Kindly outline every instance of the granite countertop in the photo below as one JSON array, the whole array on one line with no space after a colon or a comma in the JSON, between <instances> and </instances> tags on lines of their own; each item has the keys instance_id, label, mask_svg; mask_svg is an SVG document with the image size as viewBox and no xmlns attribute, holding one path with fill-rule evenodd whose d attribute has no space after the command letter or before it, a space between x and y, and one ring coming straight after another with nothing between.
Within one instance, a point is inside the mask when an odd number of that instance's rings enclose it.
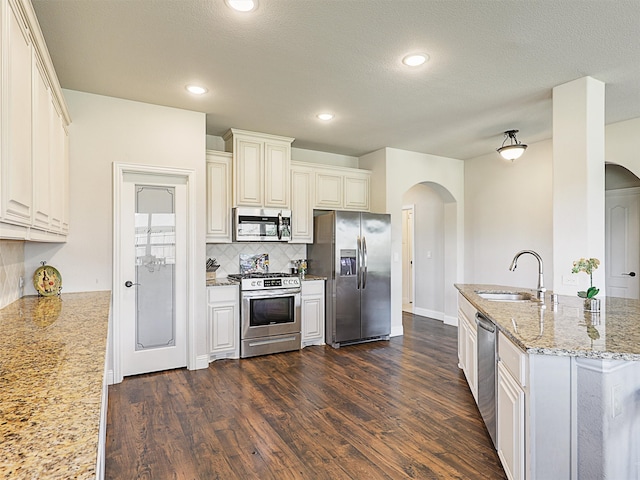
<instances>
[{"instance_id":1,"label":"granite countertop","mask_svg":"<svg viewBox=\"0 0 640 480\"><path fill-rule=\"evenodd\" d=\"M477 291L513 291L530 293L535 297L536 290L507 286L476 284L455 284L456 288L480 312L491 319L504 334L527 353L607 359L640 361L640 301L614 297L601 297L601 313L592 313L584 310L584 300L576 296L566 296L560 295L558 304L552 304L550 296L552 292L546 292L545 303L536 301L520 302L502 302L486 300L477 295Z\"/></svg>"},{"instance_id":2,"label":"granite countertop","mask_svg":"<svg viewBox=\"0 0 640 480\"><path fill-rule=\"evenodd\" d=\"M0 477L15 479L95 479L100 417L111 292L66 293L59 297L26 296L0 310L0 329L3 339L0 351Z\"/></svg>"}]
</instances>

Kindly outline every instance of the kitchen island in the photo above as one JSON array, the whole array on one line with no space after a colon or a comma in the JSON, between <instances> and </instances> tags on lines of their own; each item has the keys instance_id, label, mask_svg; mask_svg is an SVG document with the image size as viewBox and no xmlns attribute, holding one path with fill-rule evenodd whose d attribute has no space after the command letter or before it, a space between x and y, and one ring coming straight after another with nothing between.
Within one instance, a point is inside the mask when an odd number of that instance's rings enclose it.
<instances>
[{"instance_id":1,"label":"kitchen island","mask_svg":"<svg viewBox=\"0 0 640 480\"><path fill-rule=\"evenodd\" d=\"M58 297L28 296L17 300L0 311L0 330L4 338L0 350L0 477L15 479L92 479L102 474L103 449L106 408L105 357L106 352L110 303L110 292L66 293Z\"/></svg>"},{"instance_id":2,"label":"kitchen island","mask_svg":"<svg viewBox=\"0 0 640 480\"><path fill-rule=\"evenodd\" d=\"M640 478L640 301L608 297L602 299L601 311L597 313L585 311L582 298L561 295L557 304L552 303L548 291L544 302L535 301L535 291L516 287L475 284L455 285L459 292L459 316L462 321L475 311L488 318L497 328L497 363L496 367L497 433L496 447L509 478L626 478ZM489 300L481 297L477 292L515 292L532 294L534 300L513 302Z\"/></svg>"}]
</instances>

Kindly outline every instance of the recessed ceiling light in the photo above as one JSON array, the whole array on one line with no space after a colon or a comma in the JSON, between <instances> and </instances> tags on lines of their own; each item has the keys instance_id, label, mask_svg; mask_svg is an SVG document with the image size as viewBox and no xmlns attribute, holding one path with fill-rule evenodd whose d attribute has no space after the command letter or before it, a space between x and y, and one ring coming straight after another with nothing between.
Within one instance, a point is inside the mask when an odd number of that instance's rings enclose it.
<instances>
[{"instance_id":1,"label":"recessed ceiling light","mask_svg":"<svg viewBox=\"0 0 640 480\"><path fill-rule=\"evenodd\" d=\"M429 59L428 55L422 54L411 54L406 56L402 59L402 63L408 66L414 67L419 66L425 63Z\"/></svg>"},{"instance_id":2,"label":"recessed ceiling light","mask_svg":"<svg viewBox=\"0 0 640 480\"><path fill-rule=\"evenodd\" d=\"M328 121L333 119L334 117L334 115L330 113L321 113L317 115L317 118L324 121Z\"/></svg>"},{"instance_id":3,"label":"recessed ceiling light","mask_svg":"<svg viewBox=\"0 0 640 480\"><path fill-rule=\"evenodd\" d=\"M207 92L207 88L201 86L195 85L189 85L185 86L186 90L193 94L197 95L201 95Z\"/></svg>"},{"instance_id":4,"label":"recessed ceiling light","mask_svg":"<svg viewBox=\"0 0 640 480\"><path fill-rule=\"evenodd\" d=\"M257 9L257 0L225 0L225 3L231 8L237 11L242 12L248 12Z\"/></svg>"}]
</instances>

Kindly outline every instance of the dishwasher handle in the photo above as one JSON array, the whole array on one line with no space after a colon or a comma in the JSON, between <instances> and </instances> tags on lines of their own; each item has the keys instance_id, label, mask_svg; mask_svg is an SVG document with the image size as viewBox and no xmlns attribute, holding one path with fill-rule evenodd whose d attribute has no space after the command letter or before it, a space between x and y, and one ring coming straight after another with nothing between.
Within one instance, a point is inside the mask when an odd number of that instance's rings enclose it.
<instances>
[{"instance_id":1,"label":"dishwasher handle","mask_svg":"<svg viewBox=\"0 0 640 480\"><path fill-rule=\"evenodd\" d=\"M492 322L487 318L483 315L477 311L476 316L476 325L481 328L491 333L495 333L496 328L493 322Z\"/></svg>"}]
</instances>

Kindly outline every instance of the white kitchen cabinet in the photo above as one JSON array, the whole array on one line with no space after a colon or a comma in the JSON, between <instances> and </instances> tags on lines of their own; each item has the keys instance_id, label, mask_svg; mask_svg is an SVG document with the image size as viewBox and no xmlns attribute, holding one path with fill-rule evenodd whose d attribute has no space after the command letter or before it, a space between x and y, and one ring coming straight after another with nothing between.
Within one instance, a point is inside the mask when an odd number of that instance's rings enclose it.
<instances>
[{"instance_id":1,"label":"white kitchen cabinet","mask_svg":"<svg viewBox=\"0 0 640 480\"><path fill-rule=\"evenodd\" d=\"M366 171L367 172L351 172L345 173L344 182L344 210L370 211L370 172Z\"/></svg>"},{"instance_id":2,"label":"white kitchen cabinet","mask_svg":"<svg viewBox=\"0 0 640 480\"><path fill-rule=\"evenodd\" d=\"M496 449L506 474L510 480L520 480L525 478L525 390L511 374L502 361L498 361L497 374L497 432Z\"/></svg>"},{"instance_id":3,"label":"white kitchen cabinet","mask_svg":"<svg viewBox=\"0 0 640 480\"><path fill-rule=\"evenodd\" d=\"M207 312L210 361L226 358L239 358L240 354L240 342L239 293L239 286L235 285L227 286L215 286L207 287L208 306Z\"/></svg>"},{"instance_id":4,"label":"white kitchen cabinet","mask_svg":"<svg viewBox=\"0 0 640 480\"><path fill-rule=\"evenodd\" d=\"M32 42L21 5L13 1L3 0L2 5L2 61L3 65L2 86L2 116L1 120L2 130L0 188L1 192L0 207L0 217L4 222L27 226L31 226L33 194L33 173L31 136L32 128Z\"/></svg>"},{"instance_id":5,"label":"white kitchen cabinet","mask_svg":"<svg viewBox=\"0 0 640 480\"><path fill-rule=\"evenodd\" d=\"M460 294L458 294L458 347L459 365L462 370L466 378L475 401L478 402L477 381L477 327L475 321L476 309Z\"/></svg>"},{"instance_id":6,"label":"white kitchen cabinet","mask_svg":"<svg viewBox=\"0 0 640 480\"><path fill-rule=\"evenodd\" d=\"M64 100L34 12L30 2L26 0L1 0L1 53L3 69L0 105L2 109L0 121L3 141L0 146L0 238L42 241L65 241L68 230L68 136L66 128L70 121Z\"/></svg>"},{"instance_id":7,"label":"white kitchen cabinet","mask_svg":"<svg viewBox=\"0 0 640 480\"><path fill-rule=\"evenodd\" d=\"M225 149L233 154L233 166L232 170L233 182L233 206L267 207L272 208L290 208L290 180L291 146L293 138L284 137L235 129L231 129L222 137L225 141Z\"/></svg>"},{"instance_id":8,"label":"white kitchen cabinet","mask_svg":"<svg viewBox=\"0 0 640 480\"><path fill-rule=\"evenodd\" d=\"M207 163L207 226L206 241L209 243L230 243L232 240L231 182L232 154L227 152L222 152L209 150L206 155Z\"/></svg>"},{"instance_id":9,"label":"white kitchen cabinet","mask_svg":"<svg viewBox=\"0 0 640 480\"><path fill-rule=\"evenodd\" d=\"M312 168L303 164L292 163L291 170L291 209L292 215L291 224L291 238L290 243L313 243L313 212L314 172Z\"/></svg>"},{"instance_id":10,"label":"white kitchen cabinet","mask_svg":"<svg viewBox=\"0 0 640 480\"><path fill-rule=\"evenodd\" d=\"M314 208L320 209L343 210L370 211L370 171L343 167L327 167L323 166L314 168L316 172L315 179L315 197Z\"/></svg>"},{"instance_id":11,"label":"white kitchen cabinet","mask_svg":"<svg viewBox=\"0 0 640 480\"><path fill-rule=\"evenodd\" d=\"M326 342L324 341L325 321L325 280L303 280L301 290L301 341L302 347L313 345L322 345Z\"/></svg>"}]
</instances>

